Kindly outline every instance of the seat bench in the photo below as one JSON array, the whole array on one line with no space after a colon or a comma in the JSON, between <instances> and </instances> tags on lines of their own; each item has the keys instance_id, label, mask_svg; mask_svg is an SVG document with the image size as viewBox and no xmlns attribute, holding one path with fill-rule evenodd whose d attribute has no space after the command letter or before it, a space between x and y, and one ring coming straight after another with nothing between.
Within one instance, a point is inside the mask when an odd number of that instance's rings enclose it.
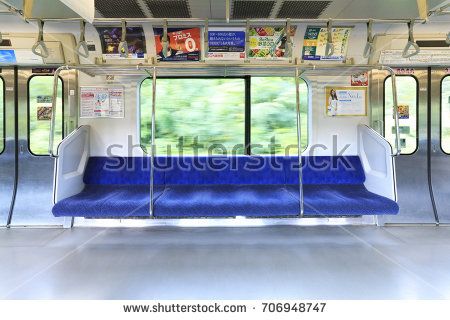
<instances>
[{"instance_id":1,"label":"seat bench","mask_svg":"<svg viewBox=\"0 0 450 320\"><path fill-rule=\"evenodd\" d=\"M298 157L288 157L238 156L234 157L216 156L212 157L155 157L154 180L154 216L164 218L211 217L233 217L237 216L258 217L287 217L298 216L300 205L298 181ZM53 211L54 216L77 216L93 218L109 218L148 217L150 198L149 192L150 172L150 159L146 157L120 158L90 157L84 175L85 188L82 192L62 200L55 204ZM304 213L309 216L350 216L398 213L398 205L392 200L370 192L364 187L365 175L360 159L356 156L318 157L303 157Z\"/></svg>"}]
</instances>

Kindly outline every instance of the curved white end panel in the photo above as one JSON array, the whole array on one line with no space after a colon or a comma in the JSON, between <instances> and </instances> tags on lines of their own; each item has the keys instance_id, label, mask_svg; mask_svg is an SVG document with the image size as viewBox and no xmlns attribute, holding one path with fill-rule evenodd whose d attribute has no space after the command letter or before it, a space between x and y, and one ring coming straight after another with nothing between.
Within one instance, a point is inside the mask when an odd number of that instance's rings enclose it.
<instances>
[{"instance_id":1,"label":"curved white end panel","mask_svg":"<svg viewBox=\"0 0 450 320\"><path fill-rule=\"evenodd\" d=\"M358 154L360 157L366 176L365 187L370 191L376 194L384 196L395 201L397 200L395 184L395 167L392 155L392 147L383 137L374 130L366 125L359 124L358 127Z\"/></svg>"},{"instance_id":2,"label":"curved white end panel","mask_svg":"<svg viewBox=\"0 0 450 320\"><path fill-rule=\"evenodd\" d=\"M90 154L89 148L90 144L89 140L90 132L90 126L81 126L64 139L58 146L58 157L56 161L54 184L54 202L56 203L61 200L76 194L82 191L84 187L83 176Z\"/></svg>"}]
</instances>

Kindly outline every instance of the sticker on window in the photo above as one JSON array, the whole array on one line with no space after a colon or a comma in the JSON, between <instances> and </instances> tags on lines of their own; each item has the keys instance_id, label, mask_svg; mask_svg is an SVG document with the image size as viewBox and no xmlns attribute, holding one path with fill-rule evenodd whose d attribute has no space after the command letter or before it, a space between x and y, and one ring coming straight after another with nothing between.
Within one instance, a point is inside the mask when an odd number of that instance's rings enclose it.
<instances>
[{"instance_id":1,"label":"sticker on window","mask_svg":"<svg viewBox=\"0 0 450 320\"><path fill-rule=\"evenodd\" d=\"M40 95L36 97L37 107L37 120L40 121L46 121L51 120L52 112L52 96L46 95L47 96Z\"/></svg>"}]
</instances>

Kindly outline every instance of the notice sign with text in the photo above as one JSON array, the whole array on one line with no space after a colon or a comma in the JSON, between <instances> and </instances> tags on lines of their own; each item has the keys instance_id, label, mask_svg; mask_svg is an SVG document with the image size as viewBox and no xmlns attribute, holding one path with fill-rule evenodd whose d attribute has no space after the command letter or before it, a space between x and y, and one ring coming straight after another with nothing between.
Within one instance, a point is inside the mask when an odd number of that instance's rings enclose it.
<instances>
[{"instance_id":1,"label":"notice sign with text","mask_svg":"<svg viewBox=\"0 0 450 320\"><path fill-rule=\"evenodd\" d=\"M245 28L210 28L208 31L208 49L207 58L213 60L236 60L245 59Z\"/></svg>"},{"instance_id":2,"label":"notice sign with text","mask_svg":"<svg viewBox=\"0 0 450 320\"><path fill-rule=\"evenodd\" d=\"M80 118L124 118L124 87L80 87Z\"/></svg>"},{"instance_id":3,"label":"notice sign with text","mask_svg":"<svg viewBox=\"0 0 450 320\"><path fill-rule=\"evenodd\" d=\"M326 116L367 116L367 87L325 87L326 101Z\"/></svg>"}]
</instances>

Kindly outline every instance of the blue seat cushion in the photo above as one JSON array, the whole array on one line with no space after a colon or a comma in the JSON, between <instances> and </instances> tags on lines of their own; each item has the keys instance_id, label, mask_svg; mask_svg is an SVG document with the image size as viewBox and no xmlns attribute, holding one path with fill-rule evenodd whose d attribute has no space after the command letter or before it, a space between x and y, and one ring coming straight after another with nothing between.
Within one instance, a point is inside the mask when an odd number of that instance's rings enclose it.
<instances>
[{"instance_id":1,"label":"blue seat cushion","mask_svg":"<svg viewBox=\"0 0 450 320\"><path fill-rule=\"evenodd\" d=\"M385 197L373 193L367 190L364 185L304 185L304 214L310 216L348 216L371 215L380 215L397 214L399 210L398 204L394 201ZM299 200L299 189L298 185L290 185L286 188Z\"/></svg>"},{"instance_id":2,"label":"blue seat cushion","mask_svg":"<svg viewBox=\"0 0 450 320\"><path fill-rule=\"evenodd\" d=\"M232 217L236 216L259 217L290 216L295 216L299 214L299 201L292 194L288 192L284 186L274 185L173 185L167 186L162 196L157 199L155 203L155 217L171 217L175 218L190 217Z\"/></svg>"},{"instance_id":3,"label":"blue seat cushion","mask_svg":"<svg viewBox=\"0 0 450 320\"><path fill-rule=\"evenodd\" d=\"M155 157L155 198L154 208L156 217L232 217L236 216L259 217L294 216L299 215L298 172L298 157L280 157L240 156L233 157L215 156L213 157ZM109 217L149 217L149 205L150 159L146 157L91 157L88 162L84 177L85 187L81 193L60 201L53 208L54 216ZM370 192L364 187L365 175L359 156L318 156L316 157L303 157L304 203L305 215L314 216L338 216L384 214L398 214L398 206L394 201Z\"/></svg>"},{"instance_id":4,"label":"blue seat cushion","mask_svg":"<svg viewBox=\"0 0 450 320\"><path fill-rule=\"evenodd\" d=\"M83 191L78 194L62 200L55 204L52 210L53 216L67 216L86 217L90 218L99 217L105 218L112 217L118 218L137 217L149 217L149 206L150 200L149 187L145 185L86 185ZM155 199L159 198L164 188L160 186L155 186Z\"/></svg>"}]
</instances>

